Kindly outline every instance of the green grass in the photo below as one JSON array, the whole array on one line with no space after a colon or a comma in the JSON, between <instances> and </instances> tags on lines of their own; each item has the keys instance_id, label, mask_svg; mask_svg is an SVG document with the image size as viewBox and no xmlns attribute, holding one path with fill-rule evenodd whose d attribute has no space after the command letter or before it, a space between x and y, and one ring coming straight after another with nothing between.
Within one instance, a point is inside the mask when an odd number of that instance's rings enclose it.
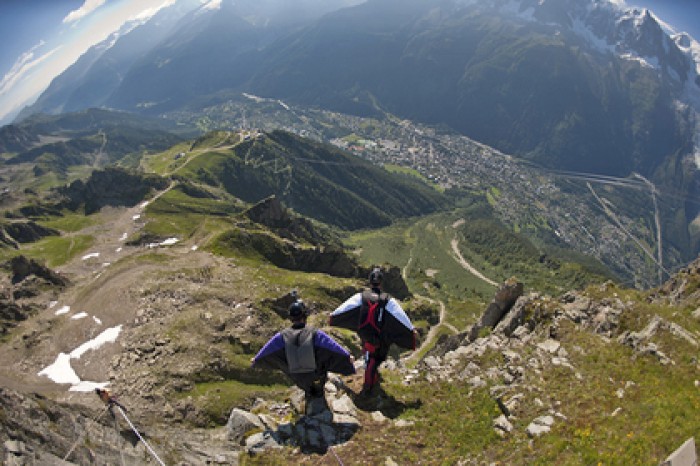
<instances>
[{"instance_id":1,"label":"green grass","mask_svg":"<svg viewBox=\"0 0 700 466\"><path fill-rule=\"evenodd\" d=\"M197 383L192 391L179 394L180 398L191 397L194 404L203 410L208 419L212 420L212 426L225 424L233 406L250 406L253 400L259 397L282 400L289 391L289 387L281 384L263 385L249 384L233 380Z\"/></svg>"},{"instance_id":2,"label":"green grass","mask_svg":"<svg viewBox=\"0 0 700 466\"><path fill-rule=\"evenodd\" d=\"M406 270L408 286L417 293L429 292L441 299L455 298L460 300L475 299L491 299L495 288L464 269L454 258L450 244L458 232L452 226L459 217L449 213L440 213L412 221L398 222L391 226L383 229L353 233L346 238L347 245L359 252L360 261L367 264L388 263ZM473 265L495 280L500 279L482 258L472 256Z\"/></svg>"},{"instance_id":3,"label":"green grass","mask_svg":"<svg viewBox=\"0 0 700 466\"><path fill-rule=\"evenodd\" d=\"M97 224L97 219L93 216L86 216L80 213L75 213L66 211L62 217L58 217L52 218L38 222L40 224L46 227L56 229L65 232L76 232L82 230L87 227Z\"/></svg>"},{"instance_id":4,"label":"green grass","mask_svg":"<svg viewBox=\"0 0 700 466\"><path fill-rule=\"evenodd\" d=\"M189 151L191 144L190 142L183 142L172 147L166 151L154 154L148 154L143 157L141 164L146 171L162 175L165 175L174 171L182 165L191 155ZM175 159L178 153L185 153L186 157Z\"/></svg>"},{"instance_id":5,"label":"green grass","mask_svg":"<svg viewBox=\"0 0 700 466\"><path fill-rule=\"evenodd\" d=\"M486 303L473 300L463 301L455 299L451 299L446 303L446 307L449 311L446 319L446 323L450 324L457 328L459 331L463 331L478 320L486 307Z\"/></svg>"},{"instance_id":6,"label":"green grass","mask_svg":"<svg viewBox=\"0 0 700 466\"><path fill-rule=\"evenodd\" d=\"M172 189L147 206L146 213L148 222L144 228L144 233L160 237L166 237L177 236L183 238L191 237L196 233L203 235L208 235L226 228L230 226L228 217L240 211L240 207L233 202L207 198L196 198L188 196L178 189Z\"/></svg>"},{"instance_id":7,"label":"green grass","mask_svg":"<svg viewBox=\"0 0 700 466\"><path fill-rule=\"evenodd\" d=\"M575 377L574 371L563 368L543 372L543 384L539 391L548 398L561 402L560 409L570 421L557 421L553 433L536 440L534 450L525 458L490 448L502 461L523 464L657 464L684 441L697 433L696 413L700 405L693 382L695 369L688 363L670 370L650 356L634 356L632 350L616 343L606 344L597 336L568 328L561 339L566 348L583 347L583 352L571 352L570 360L578 372L582 374L584 383ZM625 387L628 381L635 383L625 389L624 399L617 398L616 391ZM528 420L538 414L534 408L525 419ZM615 418L610 415L618 408L623 409Z\"/></svg>"},{"instance_id":8,"label":"green grass","mask_svg":"<svg viewBox=\"0 0 700 466\"><path fill-rule=\"evenodd\" d=\"M39 241L24 246L15 254L23 254L31 258L44 262L50 267L57 267L66 263L76 257L86 252L94 243L94 237L87 235L76 235L72 236L47 237Z\"/></svg>"}]
</instances>

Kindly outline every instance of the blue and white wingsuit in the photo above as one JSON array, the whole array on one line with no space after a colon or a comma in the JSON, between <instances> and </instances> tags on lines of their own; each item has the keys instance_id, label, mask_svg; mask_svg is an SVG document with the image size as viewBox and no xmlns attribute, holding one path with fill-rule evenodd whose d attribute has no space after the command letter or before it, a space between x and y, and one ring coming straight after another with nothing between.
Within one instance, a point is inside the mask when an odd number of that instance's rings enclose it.
<instances>
[{"instance_id":1,"label":"blue and white wingsuit","mask_svg":"<svg viewBox=\"0 0 700 466\"><path fill-rule=\"evenodd\" d=\"M290 377L294 382L298 386L308 394L313 384L318 382L325 383L328 371L344 375L350 375L355 373L355 368L349 352L341 346L331 337L321 330L307 326L303 323L294 323L292 326L274 335L263 347L254 358L252 366L260 368L279 369Z\"/></svg>"}]
</instances>

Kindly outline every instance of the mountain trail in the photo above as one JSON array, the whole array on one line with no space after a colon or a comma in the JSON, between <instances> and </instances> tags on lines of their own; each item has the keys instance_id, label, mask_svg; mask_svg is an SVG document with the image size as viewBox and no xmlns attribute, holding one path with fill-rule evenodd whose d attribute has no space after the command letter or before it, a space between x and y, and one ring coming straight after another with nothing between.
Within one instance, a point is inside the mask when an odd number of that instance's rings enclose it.
<instances>
[{"instance_id":1,"label":"mountain trail","mask_svg":"<svg viewBox=\"0 0 700 466\"><path fill-rule=\"evenodd\" d=\"M430 347L435 339L441 327L444 326L448 328L455 333L459 333L459 330L451 324L445 322L446 316L446 306L442 300L438 300L439 305L440 307L439 322L431 327L423 342L418 348L405 358L405 362L416 362L421 354L422 355L425 349ZM417 298L426 300L432 304L436 302L434 299L420 295L416 295Z\"/></svg>"},{"instance_id":2,"label":"mountain trail","mask_svg":"<svg viewBox=\"0 0 700 466\"><path fill-rule=\"evenodd\" d=\"M471 273L485 282L495 287L498 287L498 284L485 276L464 259L459 250L459 240L455 237L451 242L452 250L457 261L463 268L467 270Z\"/></svg>"}]
</instances>

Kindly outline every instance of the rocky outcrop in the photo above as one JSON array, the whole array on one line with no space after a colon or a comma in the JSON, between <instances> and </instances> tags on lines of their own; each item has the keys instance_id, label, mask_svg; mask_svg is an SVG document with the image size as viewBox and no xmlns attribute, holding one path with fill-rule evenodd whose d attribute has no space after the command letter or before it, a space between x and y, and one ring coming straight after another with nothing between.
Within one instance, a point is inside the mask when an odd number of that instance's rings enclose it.
<instances>
[{"instance_id":1,"label":"rocky outcrop","mask_svg":"<svg viewBox=\"0 0 700 466\"><path fill-rule=\"evenodd\" d=\"M490 386L491 395L499 406L501 413L493 422L494 431L500 436L508 436L514 429L511 419L523 419L524 405L539 406L541 413L527 423L526 434L531 437L546 435L556 423L567 422L567 417L560 410L556 400L547 403L538 398L526 399L535 392L542 373L558 367L570 372L573 379L580 380L584 379L570 359L570 352L585 352L586 348L566 346L558 337L564 323L574 323L582 331L588 331L600 336L603 344L620 344L631 347L635 354L650 356L663 365L676 365L671 356L660 349L661 343L672 337L675 345L685 345L693 349L700 347L700 341L696 335L677 324L657 316L650 317L646 325L639 331L622 330L621 322L625 313L635 312L635 302L622 302L610 288L614 285L604 284L592 294L603 292L610 297L593 298L589 293L569 292L556 299L535 293L520 296L506 314L502 316L491 332L481 332L472 340L469 331L445 339L421 361L419 368L429 381L440 380L463 381L475 388ZM487 353L495 353L501 356L484 366L474 363ZM494 322L492 311L498 314L492 303L482 317L479 323ZM510 302L517 294L519 287L511 287L512 293L502 293L500 302ZM624 388L618 390L617 396L622 399L625 390L634 386L634 382L627 381ZM418 370L405 374L404 379L407 384L419 374Z\"/></svg>"},{"instance_id":2,"label":"rocky outcrop","mask_svg":"<svg viewBox=\"0 0 700 466\"><path fill-rule=\"evenodd\" d=\"M60 190L60 193L66 197L65 206L73 211L84 205L86 215L99 211L103 206L133 206L144 199L152 190L162 190L168 186L168 180L156 175L134 173L120 168L107 168L100 171L95 171L86 182L79 180L72 183L67 187Z\"/></svg>"},{"instance_id":3,"label":"rocky outcrop","mask_svg":"<svg viewBox=\"0 0 700 466\"><path fill-rule=\"evenodd\" d=\"M480 331L485 328L495 328L513 306L518 298L523 294L523 284L512 277L504 283L497 291L492 302L488 306L478 323L471 328L468 335L469 341L474 341L478 336Z\"/></svg>"},{"instance_id":4,"label":"rocky outcrop","mask_svg":"<svg viewBox=\"0 0 700 466\"><path fill-rule=\"evenodd\" d=\"M69 280L32 259L28 259L24 256L17 256L3 264L3 268L9 271L10 278L2 277L0 283L3 291L0 295L0 335L6 335L21 322L27 320L45 306L45 304L36 302L34 298L47 291L52 292L57 288L64 288L70 284Z\"/></svg>"},{"instance_id":5,"label":"rocky outcrop","mask_svg":"<svg viewBox=\"0 0 700 466\"><path fill-rule=\"evenodd\" d=\"M0 238L4 237L8 238L15 243L29 243L37 241L42 238L48 236L59 236L60 232L54 229L41 226L33 221L29 221L25 222L16 222L8 223L4 225L0 225Z\"/></svg>"},{"instance_id":6,"label":"rocky outcrop","mask_svg":"<svg viewBox=\"0 0 700 466\"><path fill-rule=\"evenodd\" d=\"M7 334L21 322L26 320L31 316L39 312L36 306L28 304L19 304L12 300L0 297L0 336Z\"/></svg>"},{"instance_id":7,"label":"rocky outcrop","mask_svg":"<svg viewBox=\"0 0 700 466\"><path fill-rule=\"evenodd\" d=\"M259 414L237 410L232 411L230 422L229 435L240 438L247 452L252 455L259 454L267 450L290 446L295 446L307 453L324 453L332 446L342 444L350 440L359 429L358 408L353 400L354 393L348 389L340 378L334 376L326 385L324 397L316 398L305 401L303 392L295 388L289 404L269 403L259 399L252 410ZM388 422L387 418L378 411L375 418Z\"/></svg>"},{"instance_id":8,"label":"rocky outcrop","mask_svg":"<svg viewBox=\"0 0 700 466\"><path fill-rule=\"evenodd\" d=\"M118 464L125 459L131 464L138 464L148 454L142 444L133 442L133 437L125 423L126 431L122 428L115 429L114 422L105 412L94 412L78 405L62 405L38 395L26 395L0 386L0 411L2 418L0 425L1 438L3 439L2 464L10 466L28 465L93 464L97 461L101 464Z\"/></svg>"},{"instance_id":9,"label":"rocky outcrop","mask_svg":"<svg viewBox=\"0 0 700 466\"><path fill-rule=\"evenodd\" d=\"M442 337L428 355L440 357L451 351L476 340L481 332L495 329L499 324L504 332L512 333L511 327L516 327L522 323L524 311L524 303L514 309L514 311L509 313L523 292L523 284L512 278L505 282L497 291L492 302L487 307L480 320L466 331L454 335ZM507 322L502 323L503 319Z\"/></svg>"},{"instance_id":10,"label":"rocky outcrop","mask_svg":"<svg viewBox=\"0 0 700 466\"><path fill-rule=\"evenodd\" d=\"M8 125L0 127L0 153L16 152L20 152L29 148L39 143L39 138L35 135L16 125Z\"/></svg>"},{"instance_id":11,"label":"rocky outcrop","mask_svg":"<svg viewBox=\"0 0 700 466\"><path fill-rule=\"evenodd\" d=\"M700 258L699 258L672 276L662 285L650 294L649 301L657 303L667 303L673 305L679 305L685 303L694 303L700 301Z\"/></svg>"},{"instance_id":12,"label":"rocky outcrop","mask_svg":"<svg viewBox=\"0 0 700 466\"><path fill-rule=\"evenodd\" d=\"M295 242L279 238L270 233L239 230L235 230L220 239L228 247L237 249L247 253L256 252L275 265L282 268L306 272L325 273L333 276L350 278L358 275L358 266L355 260L345 252L342 248L334 246L325 246L305 247Z\"/></svg>"},{"instance_id":13,"label":"rocky outcrop","mask_svg":"<svg viewBox=\"0 0 700 466\"><path fill-rule=\"evenodd\" d=\"M61 287L69 286L69 280L57 273L47 267L43 266L33 259L29 259L24 256L18 256L11 259L9 262L12 274L12 282L16 284L26 279L28 276L33 275L43 279L53 285Z\"/></svg>"},{"instance_id":14,"label":"rocky outcrop","mask_svg":"<svg viewBox=\"0 0 700 466\"><path fill-rule=\"evenodd\" d=\"M257 203L246 212L247 217L259 224L266 226L278 235L283 238L299 242L305 242L314 245L329 244L328 234L324 234L318 231L311 221L304 217L293 215L281 202L277 197L273 195Z\"/></svg>"}]
</instances>

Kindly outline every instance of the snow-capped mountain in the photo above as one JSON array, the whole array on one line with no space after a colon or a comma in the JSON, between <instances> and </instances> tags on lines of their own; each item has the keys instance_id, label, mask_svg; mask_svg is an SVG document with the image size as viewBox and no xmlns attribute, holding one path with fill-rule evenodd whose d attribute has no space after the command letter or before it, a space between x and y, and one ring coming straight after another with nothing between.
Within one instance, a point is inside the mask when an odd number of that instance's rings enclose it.
<instances>
[{"instance_id":1,"label":"snow-capped mountain","mask_svg":"<svg viewBox=\"0 0 700 466\"><path fill-rule=\"evenodd\" d=\"M637 62L643 67L655 71L660 79L672 89L680 107L689 106L696 112L700 112L700 44L687 33L679 33L670 25L655 15L653 11L643 8L626 7L619 2L607 0L512 0L502 1L496 0L490 5L503 13L515 14L521 19L567 29L580 37L590 47L604 54L613 54L623 60ZM698 123L694 138L696 161L700 166L700 123Z\"/></svg>"},{"instance_id":2,"label":"snow-capped mountain","mask_svg":"<svg viewBox=\"0 0 700 466\"><path fill-rule=\"evenodd\" d=\"M251 1L214 0L179 14L178 22L161 19L183 5L180 1L146 23L94 47L51 85L34 106L24 112L57 112L99 106L156 114L244 92L353 113L387 112L433 124L445 124L480 141L550 166L624 175L633 171L651 174L667 155L689 152L699 131L690 131L700 107L699 44L686 34L677 34L649 10L624 7L608 0L374 0L300 1L293 4L279 0Z\"/></svg>"},{"instance_id":3,"label":"snow-capped mountain","mask_svg":"<svg viewBox=\"0 0 700 466\"><path fill-rule=\"evenodd\" d=\"M548 0L523 0L518 10L521 17L545 23L558 23L553 18L558 18L560 25L567 26L592 46L603 52L611 52L624 59L637 61L646 67L655 69L664 77L670 78L678 82L686 93L695 100L700 96L700 44L686 33L679 33L648 9L623 7L615 2L607 1L573 0L566 2Z\"/></svg>"}]
</instances>

